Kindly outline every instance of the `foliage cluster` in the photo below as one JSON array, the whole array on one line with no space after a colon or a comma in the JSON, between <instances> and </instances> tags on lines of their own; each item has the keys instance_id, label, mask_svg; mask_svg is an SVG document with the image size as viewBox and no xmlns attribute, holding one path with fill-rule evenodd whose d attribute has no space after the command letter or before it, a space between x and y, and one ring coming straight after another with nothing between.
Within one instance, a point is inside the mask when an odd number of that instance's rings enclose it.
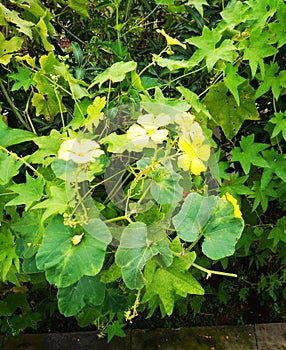
<instances>
[{"instance_id":1,"label":"foliage cluster","mask_svg":"<svg viewBox=\"0 0 286 350\"><path fill-rule=\"evenodd\" d=\"M37 0L8 0L0 4L0 67L1 71L0 170L0 299L1 333L16 334L26 328L37 328L39 322L58 310L67 317L74 316L81 328L93 324L110 338L124 335L122 328L142 311L150 318L158 308L163 317L172 315L176 307L184 312L182 305L190 305L196 314L208 300L204 292L214 292L204 280L215 274L221 279L216 295L222 303L227 303L227 294L233 287L226 282L234 275L225 270L238 273L240 281L239 297L242 302L253 287L263 296L269 295L275 302L286 294L285 215L286 182L285 47L286 6L283 0L237 1L113 0L109 1L59 0L41 2ZM247 261L244 269L237 271L240 261ZM250 267L257 273L250 275L246 272Z\"/></svg>"}]
</instances>

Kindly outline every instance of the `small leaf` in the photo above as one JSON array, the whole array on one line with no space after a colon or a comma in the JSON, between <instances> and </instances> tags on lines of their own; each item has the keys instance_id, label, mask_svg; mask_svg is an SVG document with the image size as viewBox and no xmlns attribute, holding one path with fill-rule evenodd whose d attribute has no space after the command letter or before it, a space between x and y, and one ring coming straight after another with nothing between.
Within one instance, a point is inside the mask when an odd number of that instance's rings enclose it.
<instances>
[{"instance_id":1,"label":"small leaf","mask_svg":"<svg viewBox=\"0 0 286 350\"><path fill-rule=\"evenodd\" d=\"M43 44L45 50L48 51L52 51L55 49L53 45L48 41L48 29L46 24L43 18L40 18L38 22L35 26L34 29L38 32L39 36L40 37Z\"/></svg>"},{"instance_id":2,"label":"small leaf","mask_svg":"<svg viewBox=\"0 0 286 350\"><path fill-rule=\"evenodd\" d=\"M9 40L5 40L5 39L2 33L0 31L0 64L7 65L10 61L13 56L13 53L17 52L21 47L23 42L23 38L22 38L15 36ZM2 6L1 3L0 6Z\"/></svg>"},{"instance_id":3,"label":"small leaf","mask_svg":"<svg viewBox=\"0 0 286 350\"><path fill-rule=\"evenodd\" d=\"M193 37L186 40L189 44L196 45L198 49L191 58L192 61L196 61L196 59L198 64L205 57L208 70L209 71L213 68L217 61L222 60L229 62L232 62L233 58L233 52L237 49L233 44L233 40L226 39L221 42L219 46L216 45L220 42L222 36L217 29L210 30L207 26L203 27L202 35L197 37Z\"/></svg>"},{"instance_id":4,"label":"small leaf","mask_svg":"<svg viewBox=\"0 0 286 350\"><path fill-rule=\"evenodd\" d=\"M277 220L277 221L274 228L271 230L267 238L269 239L273 239L274 242L274 246L275 248L280 241L286 243L286 216L285 216L281 218Z\"/></svg>"},{"instance_id":5,"label":"small leaf","mask_svg":"<svg viewBox=\"0 0 286 350\"><path fill-rule=\"evenodd\" d=\"M107 337L108 343L112 340L114 336L123 337L127 336L126 335L122 328L126 325L125 324L120 322L121 321L118 320L114 321L106 327L106 328L105 332L107 333Z\"/></svg>"},{"instance_id":6,"label":"small leaf","mask_svg":"<svg viewBox=\"0 0 286 350\"><path fill-rule=\"evenodd\" d=\"M233 66L231 65L233 64L226 64L224 71L225 76L224 78L224 82L232 94L235 99L238 106L240 105L240 99L238 90L238 86L242 84L245 80L245 79L238 74L237 75L238 68Z\"/></svg>"},{"instance_id":7,"label":"small leaf","mask_svg":"<svg viewBox=\"0 0 286 350\"><path fill-rule=\"evenodd\" d=\"M57 214L63 214L66 210L68 208L68 204L69 202L67 196L67 189L64 187L51 186L49 190L50 192L49 197L45 200L42 202L37 204L31 209L34 209L32 210L45 208L45 211L42 217L42 221L44 221L49 217L52 215Z\"/></svg>"},{"instance_id":8,"label":"small leaf","mask_svg":"<svg viewBox=\"0 0 286 350\"><path fill-rule=\"evenodd\" d=\"M194 294L203 295L204 291L201 286L188 270L195 259L195 253L189 253L189 256L175 257L172 264L166 268L161 268L152 260L147 263L144 272L144 276L146 280L146 291L142 300L142 303L150 302L155 298L159 297L160 301L162 304L164 312L169 316L172 314L175 302L178 297L187 297L188 294Z\"/></svg>"},{"instance_id":9,"label":"small leaf","mask_svg":"<svg viewBox=\"0 0 286 350\"><path fill-rule=\"evenodd\" d=\"M19 90L22 86L24 89L24 91L27 91L31 85L35 85L35 83L33 80L33 73L26 67L17 67L18 72L10 75L10 79L11 78L16 81L13 85L11 89L11 91Z\"/></svg>"},{"instance_id":10,"label":"small leaf","mask_svg":"<svg viewBox=\"0 0 286 350\"><path fill-rule=\"evenodd\" d=\"M31 177L27 172L26 175L26 183L16 184L10 185L9 189L17 194L17 196L6 204L6 206L19 205L25 205L25 209L26 211L31 207L33 203L39 201L43 195L44 183L43 179L39 177L35 178Z\"/></svg>"},{"instance_id":11,"label":"small leaf","mask_svg":"<svg viewBox=\"0 0 286 350\"><path fill-rule=\"evenodd\" d=\"M205 0L192 0L185 3L185 5L189 5L194 6L201 16L203 17L203 5L208 6L209 6L208 2Z\"/></svg>"},{"instance_id":12,"label":"small leaf","mask_svg":"<svg viewBox=\"0 0 286 350\"><path fill-rule=\"evenodd\" d=\"M246 137L245 136L241 136L240 147L234 147L230 153L232 157L232 161L238 161L241 165L245 173L245 174L249 174L250 168L252 164L256 166L269 168L269 166L266 160L264 160L260 153L262 151L270 146L267 144L259 143L254 141L254 133Z\"/></svg>"},{"instance_id":13,"label":"small leaf","mask_svg":"<svg viewBox=\"0 0 286 350\"><path fill-rule=\"evenodd\" d=\"M211 118L211 116L209 112L204 105L200 102L199 97L199 96L192 91L182 86L178 86L177 89L191 106L194 110L198 113L202 112L207 118Z\"/></svg>"},{"instance_id":14,"label":"small leaf","mask_svg":"<svg viewBox=\"0 0 286 350\"><path fill-rule=\"evenodd\" d=\"M104 72L96 76L91 85L89 88L96 84L99 84L99 88L105 82L109 80L113 82L120 82L124 80L126 76L127 73L135 70L137 66L137 63L133 61L125 62L119 61L121 62L114 63L111 67L107 68Z\"/></svg>"},{"instance_id":15,"label":"small leaf","mask_svg":"<svg viewBox=\"0 0 286 350\"><path fill-rule=\"evenodd\" d=\"M77 12L82 16L86 18L88 18L90 17L88 11L88 1L86 0L69 0L68 2L70 7Z\"/></svg>"},{"instance_id":16,"label":"small leaf","mask_svg":"<svg viewBox=\"0 0 286 350\"><path fill-rule=\"evenodd\" d=\"M73 42L70 44L70 48L72 49L74 59L76 60L79 65L82 65L83 61L83 52L80 46L77 42Z\"/></svg>"},{"instance_id":17,"label":"small leaf","mask_svg":"<svg viewBox=\"0 0 286 350\"><path fill-rule=\"evenodd\" d=\"M21 162L16 160L14 157L3 152L0 152L0 185L5 185L15 176L19 173L19 168L24 164Z\"/></svg>"},{"instance_id":18,"label":"small leaf","mask_svg":"<svg viewBox=\"0 0 286 350\"><path fill-rule=\"evenodd\" d=\"M5 281L8 273L10 269L13 264L15 265L17 270L19 271L19 259L15 251L15 248L14 237L10 230L5 230L3 229L5 228L1 229L0 238L0 266L1 276L0 276L2 281Z\"/></svg>"}]
</instances>

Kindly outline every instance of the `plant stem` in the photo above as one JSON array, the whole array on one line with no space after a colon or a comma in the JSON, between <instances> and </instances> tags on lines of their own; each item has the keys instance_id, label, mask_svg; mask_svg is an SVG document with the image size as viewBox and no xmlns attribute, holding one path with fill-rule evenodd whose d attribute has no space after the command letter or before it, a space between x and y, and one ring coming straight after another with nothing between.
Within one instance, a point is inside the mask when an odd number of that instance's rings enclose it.
<instances>
[{"instance_id":1,"label":"plant stem","mask_svg":"<svg viewBox=\"0 0 286 350\"><path fill-rule=\"evenodd\" d=\"M193 266L198 269L202 271L207 273L207 275L206 279L208 279L213 274L225 276L232 277L237 277L237 274L230 273L218 271L212 270L207 269L195 263L192 263L192 267Z\"/></svg>"},{"instance_id":2,"label":"plant stem","mask_svg":"<svg viewBox=\"0 0 286 350\"><path fill-rule=\"evenodd\" d=\"M5 152L13 157L18 161L20 161L33 171L35 174L36 175L44 179L43 175L40 173L31 165L23 158L18 156L17 154L10 151L5 148L6 147L0 146L0 150L1 150Z\"/></svg>"},{"instance_id":3,"label":"plant stem","mask_svg":"<svg viewBox=\"0 0 286 350\"><path fill-rule=\"evenodd\" d=\"M16 116L25 127L27 129L30 131L32 131L30 127L23 118L19 112L16 108L7 91L1 79L0 81L0 87L5 97L11 108Z\"/></svg>"}]
</instances>

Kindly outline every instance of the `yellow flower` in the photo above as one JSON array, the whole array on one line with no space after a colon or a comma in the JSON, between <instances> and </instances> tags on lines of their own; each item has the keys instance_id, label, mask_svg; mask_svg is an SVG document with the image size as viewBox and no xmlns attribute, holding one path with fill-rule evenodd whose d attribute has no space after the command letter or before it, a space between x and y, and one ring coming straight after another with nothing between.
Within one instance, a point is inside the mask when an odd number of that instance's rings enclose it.
<instances>
[{"instance_id":1,"label":"yellow flower","mask_svg":"<svg viewBox=\"0 0 286 350\"><path fill-rule=\"evenodd\" d=\"M58 158L65 160L71 160L78 164L82 164L95 161L99 157L105 152L100 149L100 145L96 142L88 139L79 139L75 138L73 139L68 139L62 143L58 152Z\"/></svg>"},{"instance_id":2,"label":"yellow flower","mask_svg":"<svg viewBox=\"0 0 286 350\"><path fill-rule=\"evenodd\" d=\"M157 32L161 34L166 38L167 44L168 46L177 45L178 45L182 47L186 50L187 48L187 46L179 41L179 40L170 36L166 33L164 29L157 29Z\"/></svg>"},{"instance_id":3,"label":"yellow flower","mask_svg":"<svg viewBox=\"0 0 286 350\"><path fill-rule=\"evenodd\" d=\"M185 134L179 138L178 146L184 153L178 157L178 166L185 170L185 171L190 170L194 175L198 175L206 170L206 166L204 162L208 161L210 154L210 145L205 143L205 138L203 134L202 130L198 123L194 122L191 126L189 131L189 135L188 139Z\"/></svg>"},{"instance_id":4,"label":"yellow flower","mask_svg":"<svg viewBox=\"0 0 286 350\"><path fill-rule=\"evenodd\" d=\"M148 145L150 141L152 141L157 144L162 142L166 139L168 134L168 130L164 129L159 129L160 126L168 125L170 117L162 114L156 117L152 114L146 114L148 115L139 116L138 120L138 124L133 124L127 131L127 139L131 140L134 145L144 147Z\"/></svg>"},{"instance_id":5,"label":"yellow flower","mask_svg":"<svg viewBox=\"0 0 286 350\"><path fill-rule=\"evenodd\" d=\"M180 128L183 135L189 135L190 131L191 131L191 127L194 121L195 117L195 116L187 112L182 112L177 114L176 114L174 118L175 123L179 125Z\"/></svg>"},{"instance_id":6,"label":"yellow flower","mask_svg":"<svg viewBox=\"0 0 286 350\"><path fill-rule=\"evenodd\" d=\"M227 201L229 202L233 205L234 209L234 217L238 218L242 218L242 214L240 210L239 206L236 199L229 193L227 192L223 197L222 195L222 199Z\"/></svg>"}]
</instances>

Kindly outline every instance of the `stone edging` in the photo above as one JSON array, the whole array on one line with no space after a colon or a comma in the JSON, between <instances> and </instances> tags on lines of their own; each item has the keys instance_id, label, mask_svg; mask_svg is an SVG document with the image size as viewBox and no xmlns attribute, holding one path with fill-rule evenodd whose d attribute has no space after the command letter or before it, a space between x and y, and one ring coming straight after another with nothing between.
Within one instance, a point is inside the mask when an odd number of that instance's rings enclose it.
<instances>
[{"instance_id":1,"label":"stone edging","mask_svg":"<svg viewBox=\"0 0 286 350\"><path fill-rule=\"evenodd\" d=\"M240 326L196 327L172 329L147 329L127 330L127 334L126 338L114 338L109 345L105 339L98 338L98 332L89 332L50 334L26 334L20 335L10 340L6 339L0 346L0 350L98 350L189 350L286 350L286 323L278 323L274 324L264 324Z\"/></svg>"}]
</instances>

